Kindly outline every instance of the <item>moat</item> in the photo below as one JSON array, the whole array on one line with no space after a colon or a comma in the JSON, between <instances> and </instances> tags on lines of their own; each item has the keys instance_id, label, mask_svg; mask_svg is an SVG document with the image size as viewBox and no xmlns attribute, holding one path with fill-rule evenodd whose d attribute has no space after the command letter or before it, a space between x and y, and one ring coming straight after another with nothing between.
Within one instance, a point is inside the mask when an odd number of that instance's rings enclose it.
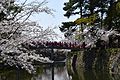
<instances>
[{"instance_id":1,"label":"moat","mask_svg":"<svg viewBox=\"0 0 120 80\"><path fill-rule=\"evenodd\" d=\"M58 63L56 64L43 64L35 67L38 67L37 70L36 74L32 75L31 75L26 72L22 70L16 69L12 69L8 68L10 69L1 68L0 71L0 80L118 80L120 79L120 75L111 74L106 71L99 71L101 70L97 71L94 70L90 71L84 71L84 69L82 68L77 69L77 72L74 72L71 67L71 70L69 70L65 64L66 63Z\"/></svg>"}]
</instances>

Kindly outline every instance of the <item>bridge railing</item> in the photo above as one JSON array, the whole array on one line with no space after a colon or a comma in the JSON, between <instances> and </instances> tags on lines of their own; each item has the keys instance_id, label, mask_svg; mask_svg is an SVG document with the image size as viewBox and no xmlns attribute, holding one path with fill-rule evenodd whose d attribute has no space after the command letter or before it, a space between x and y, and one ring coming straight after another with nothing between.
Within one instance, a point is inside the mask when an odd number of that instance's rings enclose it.
<instances>
[{"instance_id":1,"label":"bridge railing","mask_svg":"<svg viewBox=\"0 0 120 80\"><path fill-rule=\"evenodd\" d=\"M45 41L47 42L42 41L44 42L40 41L32 41L27 43L21 44L25 47L31 49L35 49L42 48L40 49L44 48L48 48L59 49L81 49L85 48L85 43L84 45L82 44L77 44L76 42L74 43L68 42L70 43L66 42L51 42Z\"/></svg>"}]
</instances>

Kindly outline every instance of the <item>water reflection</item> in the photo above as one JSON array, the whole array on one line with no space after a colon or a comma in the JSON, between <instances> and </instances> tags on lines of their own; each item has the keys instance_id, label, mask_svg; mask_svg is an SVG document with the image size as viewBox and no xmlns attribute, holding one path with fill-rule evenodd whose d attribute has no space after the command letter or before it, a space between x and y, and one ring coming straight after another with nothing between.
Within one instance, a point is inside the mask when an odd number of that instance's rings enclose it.
<instances>
[{"instance_id":1,"label":"water reflection","mask_svg":"<svg viewBox=\"0 0 120 80\"><path fill-rule=\"evenodd\" d=\"M9 69L0 68L0 80L119 80L120 78L120 76L118 75L114 75L110 74L106 71L99 71L101 70L97 71L93 70L94 71L85 71L82 69L80 68L76 70L78 71L74 72L75 71L71 68L68 68L71 70L68 70L66 66L64 65L66 64L50 64L52 65L48 64L50 65L46 64L48 65L42 65L38 66L37 73L38 74L32 75L31 75L26 72L22 70L14 69L10 68L12 69L9 68Z\"/></svg>"},{"instance_id":2,"label":"water reflection","mask_svg":"<svg viewBox=\"0 0 120 80\"><path fill-rule=\"evenodd\" d=\"M42 75L38 75L33 78L36 80L70 80L68 75L67 72L66 66L62 64L51 64L53 65L49 65L49 67L45 67Z\"/></svg>"},{"instance_id":3,"label":"water reflection","mask_svg":"<svg viewBox=\"0 0 120 80\"><path fill-rule=\"evenodd\" d=\"M72 79L70 80L120 80L120 75L117 75L109 74L109 72L105 71L99 71L101 70L97 71L96 70L84 71L83 69L79 69L77 72L76 74L76 72L72 72L70 75L72 76ZM68 71L68 73L69 73L69 72Z\"/></svg>"}]
</instances>

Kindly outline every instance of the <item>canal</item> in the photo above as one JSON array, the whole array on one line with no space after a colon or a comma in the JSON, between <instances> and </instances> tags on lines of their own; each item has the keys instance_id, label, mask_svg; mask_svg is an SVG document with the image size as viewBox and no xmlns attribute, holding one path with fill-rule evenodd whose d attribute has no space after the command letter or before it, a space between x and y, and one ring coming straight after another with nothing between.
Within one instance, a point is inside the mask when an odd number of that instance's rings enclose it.
<instances>
[{"instance_id":1,"label":"canal","mask_svg":"<svg viewBox=\"0 0 120 80\"><path fill-rule=\"evenodd\" d=\"M0 68L0 80L120 80L120 76L118 75L109 74L107 71L99 71L101 70L97 71L94 70L90 71L85 71L81 68L78 69L77 72L75 72L71 69L73 68L69 68L69 70L66 65L64 64L66 63L56 63L58 64L54 63L56 64L44 64L36 66L37 67L37 71L36 74L32 75L29 74L23 70L16 69L10 68L9 69L5 68Z\"/></svg>"}]
</instances>

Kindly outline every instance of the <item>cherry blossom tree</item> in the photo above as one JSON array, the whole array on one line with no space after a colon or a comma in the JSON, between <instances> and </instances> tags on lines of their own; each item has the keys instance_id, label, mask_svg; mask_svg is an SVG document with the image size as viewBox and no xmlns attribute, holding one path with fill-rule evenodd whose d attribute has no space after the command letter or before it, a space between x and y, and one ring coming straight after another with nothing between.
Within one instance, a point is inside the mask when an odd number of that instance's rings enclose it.
<instances>
[{"instance_id":1,"label":"cherry blossom tree","mask_svg":"<svg viewBox=\"0 0 120 80\"><path fill-rule=\"evenodd\" d=\"M37 54L33 53L36 51L32 50L29 50L21 46L21 43L24 43L33 40L51 40L58 35L54 32L53 28L49 27L44 30L37 22L34 22L30 20L30 16L35 14L42 13L46 13L52 15L54 14L52 12L53 10L46 6L44 5L48 2L45 0L42 2L38 2L34 1L30 3L27 3L27 0L25 0L22 4L18 3L17 4L15 0L0 0L0 62L4 64L5 65L14 66L18 68L25 69L30 73L34 72L35 70L34 65L33 67L32 62L35 60L41 62L52 62L51 60L45 59L41 57Z\"/></svg>"}]
</instances>

